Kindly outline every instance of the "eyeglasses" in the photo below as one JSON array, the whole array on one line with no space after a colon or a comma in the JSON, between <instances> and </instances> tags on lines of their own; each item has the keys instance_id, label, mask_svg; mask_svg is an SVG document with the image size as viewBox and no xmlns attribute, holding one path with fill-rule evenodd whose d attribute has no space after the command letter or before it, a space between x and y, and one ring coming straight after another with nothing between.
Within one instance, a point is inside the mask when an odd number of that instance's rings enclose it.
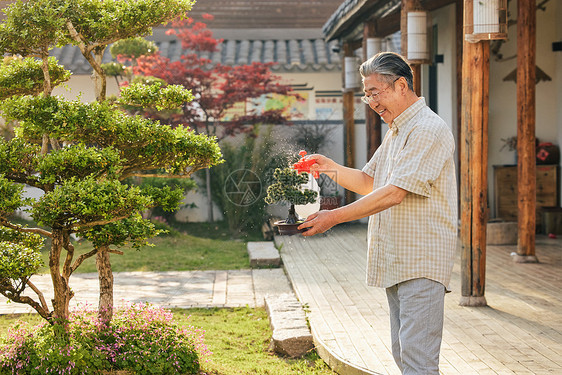
<instances>
[{"instance_id":1,"label":"eyeglasses","mask_svg":"<svg viewBox=\"0 0 562 375\"><path fill-rule=\"evenodd\" d=\"M374 101L377 100L378 100L379 95L386 91L387 90L392 86L394 85L394 83L400 78L398 78L394 80L391 85L389 85L384 89L375 94L368 95L361 97L361 101L365 103L365 104L369 104Z\"/></svg>"}]
</instances>

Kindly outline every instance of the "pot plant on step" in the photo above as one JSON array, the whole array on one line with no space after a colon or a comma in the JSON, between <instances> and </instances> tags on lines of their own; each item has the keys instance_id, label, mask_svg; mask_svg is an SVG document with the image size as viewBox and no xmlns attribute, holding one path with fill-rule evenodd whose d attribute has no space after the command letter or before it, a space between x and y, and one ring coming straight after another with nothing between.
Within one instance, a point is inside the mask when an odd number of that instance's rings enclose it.
<instances>
[{"instance_id":1,"label":"pot plant on step","mask_svg":"<svg viewBox=\"0 0 562 375\"><path fill-rule=\"evenodd\" d=\"M267 188L267 195L265 199L266 203L270 204L288 202L290 206L288 217L284 220L274 223L278 227L280 235L290 235L302 232L296 228L303 222L297 215L295 209L295 205L303 205L315 202L318 194L316 191L308 189L302 189L301 185L308 183L309 178L309 174L304 172L299 173L295 168L288 167L283 169L277 168L274 173L274 178L275 182Z\"/></svg>"}]
</instances>

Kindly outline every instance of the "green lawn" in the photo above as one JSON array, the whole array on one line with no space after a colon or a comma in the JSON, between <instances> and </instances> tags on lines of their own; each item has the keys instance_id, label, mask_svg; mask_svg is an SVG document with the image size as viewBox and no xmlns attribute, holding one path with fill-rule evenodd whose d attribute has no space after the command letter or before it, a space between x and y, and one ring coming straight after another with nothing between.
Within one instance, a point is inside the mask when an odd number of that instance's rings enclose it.
<instances>
[{"instance_id":1,"label":"green lawn","mask_svg":"<svg viewBox=\"0 0 562 375\"><path fill-rule=\"evenodd\" d=\"M113 272L136 271L174 271L197 270L223 270L249 268L249 261L245 243L236 239L213 239L196 237L192 235L179 233L172 235L162 235L149 241L155 246L146 246L138 250L126 247L119 250L124 251L124 255L110 254ZM88 259L77 269L75 273L96 272L95 256ZM81 241L74 244L76 253L75 258L81 254L92 250L92 245L86 241ZM43 252L44 265L48 265L48 251ZM41 272L47 273L48 269L44 267Z\"/></svg>"}]
</instances>

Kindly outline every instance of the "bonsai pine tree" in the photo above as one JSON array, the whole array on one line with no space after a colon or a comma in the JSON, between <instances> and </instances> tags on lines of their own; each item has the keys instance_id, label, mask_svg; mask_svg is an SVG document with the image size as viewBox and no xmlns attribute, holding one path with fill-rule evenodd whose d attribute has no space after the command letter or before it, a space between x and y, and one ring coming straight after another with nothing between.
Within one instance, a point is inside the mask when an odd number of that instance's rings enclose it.
<instances>
[{"instance_id":1,"label":"bonsai pine tree","mask_svg":"<svg viewBox=\"0 0 562 375\"><path fill-rule=\"evenodd\" d=\"M121 182L130 176L187 178L195 171L221 163L221 152L214 138L195 133L186 126L171 127L140 116L131 116L120 108L125 105L150 106L163 109L180 107L194 98L190 92L179 86L134 84L123 90L119 99L111 102L105 100L106 75L100 64L103 53L109 44L122 39L146 35L152 27L183 15L192 8L193 0L34 0L25 2L17 1L6 8L4 21L0 25L0 51L5 55L20 55L24 58L5 58L0 67L0 108L4 119L18 123L13 140L0 139L0 289L0 293L13 301L30 305L51 324L63 326L56 332L65 332L69 315L69 303L74 294L69 278L85 259L95 256L100 280L99 317L106 322L112 318L113 288L110 254L124 254L117 248L129 243L138 248L158 232L152 223L142 218L141 211L157 206L170 210L175 208L183 197L183 192L166 186L141 188ZM49 49L68 43L76 44L92 66L97 100L91 103L67 100L50 95L54 87L69 79L70 74L49 55ZM40 252L45 238L50 239L49 266L54 292L51 308L40 291L29 279L40 268ZM11 215L18 209L28 211L41 228L31 228L11 222ZM76 252L71 241L72 233L88 239L93 243L93 250L82 254ZM42 196L36 199L24 198L23 184L43 190ZM26 289L32 289L31 297L23 294Z\"/></svg>"},{"instance_id":2,"label":"bonsai pine tree","mask_svg":"<svg viewBox=\"0 0 562 375\"><path fill-rule=\"evenodd\" d=\"M296 224L299 220L295 210L295 205L301 205L314 203L317 197L317 192L309 189L301 189L301 185L307 183L309 179L308 173L299 173L291 167L282 169L278 168L274 171L274 178L275 182L267 188L267 195L265 199L266 203L270 204L288 202L290 205L289 213L284 224Z\"/></svg>"}]
</instances>

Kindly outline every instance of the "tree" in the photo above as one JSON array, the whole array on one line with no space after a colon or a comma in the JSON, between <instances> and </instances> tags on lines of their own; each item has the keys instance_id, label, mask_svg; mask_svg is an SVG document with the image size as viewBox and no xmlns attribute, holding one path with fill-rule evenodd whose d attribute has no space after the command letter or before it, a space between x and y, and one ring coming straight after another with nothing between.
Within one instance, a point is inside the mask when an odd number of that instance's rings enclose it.
<instances>
[{"instance_id":1,"label":"tree","mask_svg":"<svg viewBox=\"0 0 562 375\"><path fill-rule=\"evenodd\" d=\"M165 186L141 188L124 184L123 180L132 176L147 176L186 178L196 171L220 163L221 153L215 139L195 132L184 126L173 127L139 116L130 116L120 109L123 105L143 105L161 109L178 107L194 98L190 92L177 85L160 86L135 84L123 90L119 99L111 102L105 100L106 75L100 65L101 57L108 44L121 39L144 35L151 31L151 27L184 14L191 9L193 0L114 0L31 0L26 2L18 1L7 8L5 21L0 26L0 51L5 54L21 54L25 59L6 59L0 67L0 92L3 99L0 108L5 119L19 122L14 139L0 141L0 224L0 292L12 301L29 304L50 323L65 326L69 315L69 303L73 295L69 282L70 277L86 258L95 256L100 280L99 318L107 322L112 318L113 282L109 253L123 254L114 248L129 243L138 248L158 232L150 222L141 218L141 211L157 205L173 210L183 197L182 191ZM90 103L66 100L51 95L52 88L68 79L69 73L47 54L50 49L68 42L77 45L93 67L97 101ZM45 237L50 239L49 267L54 289L53 310L49 308L42 293L29 279L39 266L37 255ZM10 222L10 215L17 209L28 210L36 222L44 228L29 228ZM73 232L90 240L95 248L88 253L77 255L70 239ZM38 188L45 193L37 200L23 198L22 183ZM21 294L28 287L34 291L38 300Z\"/></svg>"},{"instance_id":2,"label":"tree","mask_svg":"<svg viewBox=\"0 0 562 375\"><path fill-rule=\"evenodd\" d=\"M216 50L221 40L215 39L205 23L186 18L175 22L169 33L176 36L187 51L179 61L172 61L158 52L140 57L135 61L134 72L139 75L156 77L162 79L169 84L177 84L191 91L196 99L183 105L180 113L166 114L166 122L172 124L187 123L200 133L217 137L219 141L226 137L241 133L251 133L255 124L279 124L287 121L283 113L284 107L273 108L261 112L251 108L251 101L266 95L291 95L298 101L298 95L292 93L289 85L279 84L281 78L271 73L271 63L253 63L248 65L228 66L213 63L207 56ZM211 182L210 171L206 169L206 186L208 202L208 217L213 221ZM162 119L161 114L151 113L151 115ZM241 107L240 111L235 110L237 105ZM207 14L206 18L210 19L213 17Z\"/></svg>"},{"instance_id":3,"label":"tree","mask_svg":"<svg viewBox=\"0 0 562 375\"><path fill-rule=\"evenodd\" d=\"M267 191L267 195L265 199L266 203L271 204L283 202L288 202L290 205L288 216L284 221L275 224L279 226L280 234L284 234L282 226L286 224L288 229L286 233L291 234L297 233L296 227L300 220L295 211L295 205L303 205L315 202L318 194L316 191L307 188L302 189L301 185L309 183L309 174L305 172L300 172L291 166L286 168L277 168L274 173L274 178L275 182L268 187Z\"/></svg>"}]
</instances>

